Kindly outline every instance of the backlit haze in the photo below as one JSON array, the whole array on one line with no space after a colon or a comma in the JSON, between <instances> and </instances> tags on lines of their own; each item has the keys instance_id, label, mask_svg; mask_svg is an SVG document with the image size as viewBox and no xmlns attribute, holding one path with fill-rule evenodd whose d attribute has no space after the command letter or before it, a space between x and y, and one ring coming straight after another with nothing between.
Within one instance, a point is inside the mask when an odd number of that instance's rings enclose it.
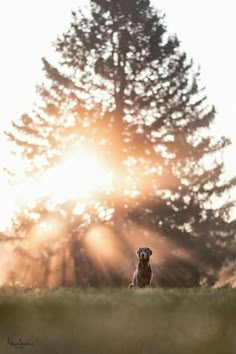
<instances>
[{"instance_id":1,"label":"backlit haze","mask_svg":"<svg viewBox=\"0 0 236 354\"><path fill-rule=\"evenodd\" d=\"M0 4L0 37L1 45L0 68L0 91L1 95L0 114L0 131L1 135L0 146L1 157L0 162L1 168L10 163L20 170L22 164L10 158L10 149L2 132L9 127L10 121L15 119L22 113L30 109L34 98L34 86L41 78L41 57L52 57L51 44L69 23L71 10L80 4L86 12L86 1L64 0L35 1L27 0L2 0ZM234 121L236 117L235 97L236 65L236 47L234 35L236 31L236 23L234 19L234 2L230 0L210 2L200 0L196 1L178 0L153 0L153 4L157 4L164 10L169 30L176 33L181 41L183 49L201 65L201 72L203 81L206 86L209 99L216 107L218 114L214 129L216 134L223 134L231 138L233 143L227 150L225 157L226 170L229 175L235 174L235 168L236 132L234 128ZM31 191L38 190L38 185L22 185L13 189L8 184L6 176L0 170L0 184L1 196L0 211L1 215L0 229L6 226L16 202L25 192L26 188ZM96 160L86 165L86 156L80 159L84 170L90 175L96 174L99 178L96 185L86 177L81 183L82 188L78 193L87 195L92 192L105 181L109 184L111 177ZM49 183L63 166L52 172L46 179L47 188L51 189L53 183ZM73 153L65 163L68 171L68 164L73 163ZM59 197L55 186L52 192ZM71 184L69 194L75 185Z\"/></svg>"}]
</instances>

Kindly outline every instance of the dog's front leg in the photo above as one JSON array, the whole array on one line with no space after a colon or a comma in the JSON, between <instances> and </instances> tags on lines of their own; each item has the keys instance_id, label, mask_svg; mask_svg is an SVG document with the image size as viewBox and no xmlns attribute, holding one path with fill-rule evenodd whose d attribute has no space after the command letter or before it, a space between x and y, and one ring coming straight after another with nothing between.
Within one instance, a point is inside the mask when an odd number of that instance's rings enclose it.
<instances>
[{"instance_id":1,"label":"dog's front leg","mask_svg":"<svg viewBox=\"0 0 236 354\"><path fill-rule=\"evenodd\" d=\"M133 283L133 287L137 288L138 286L137 275L138 277L138 270L136 269L134 273L132 283Z\"/></svg>"}]
</instances>

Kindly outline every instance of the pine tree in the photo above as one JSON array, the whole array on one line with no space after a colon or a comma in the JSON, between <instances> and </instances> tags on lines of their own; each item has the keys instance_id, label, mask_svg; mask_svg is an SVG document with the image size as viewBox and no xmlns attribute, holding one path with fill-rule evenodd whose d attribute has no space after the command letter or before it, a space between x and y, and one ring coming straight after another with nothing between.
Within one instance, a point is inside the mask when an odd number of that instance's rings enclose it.
<instances>
[{"instance_id":1,"label":"pine tree","mask_svg":"<svg viewBox=\"0 0 236 354\"><path fill-rule=\"evenodd\" d=\"M58 163L75 145L90 151L105 162L114 175L113 189L105 191L87 204L86 214L78 216L72 214L77 201L57 206L59 211L67 210L66 223L70 237L80 224L88 226L95 222L106 222L110 225L118 225L118 221L132 221L159 232L199 254L204 250L209 258L208 248L212 248L219 256L220 261L225 256L224 243L229 244L235 230L235 222L228 222L227 218L233 203L224 204L214 209L210 202L225 195L236 183L236 178L227 182L222 178L224 170L220 152L230 143L226 138L216 140L211 134L210 128L215 116L215 108L209 103L202 86L198 69L182 50L177 37L168 33L162 13L151 7L148 0L91 0L91 17L85 17L80 11L72 12L72 20L67 32L60 36L54 45L59 61L53 64L43 58L45 80L38 88L38 99L31 113L22 115L20 122L14 124L8 136L20 149L22 156L30 161L31 172L49 168ZM100 216L99 210L115 210L108 220Z\"/></svg>"}]
</instances>

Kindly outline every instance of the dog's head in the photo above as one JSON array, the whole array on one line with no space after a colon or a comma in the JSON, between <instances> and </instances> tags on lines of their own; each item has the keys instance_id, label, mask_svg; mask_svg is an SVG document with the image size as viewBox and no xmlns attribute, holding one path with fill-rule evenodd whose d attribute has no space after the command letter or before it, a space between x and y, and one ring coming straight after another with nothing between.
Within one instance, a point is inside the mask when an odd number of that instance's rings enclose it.
<instances>
[{"instance_id":1,"label":"dog's head","mask_svg":"<svg viewBox=\"0 0 236 354\"><path fill-rule=\"evenodd\" d=\"M153 252L152 251L150 248L146 247L141 247L137 249L137 254L139 259L142 260L146 260L148 261Z\"/></svg>"}]
</instances>

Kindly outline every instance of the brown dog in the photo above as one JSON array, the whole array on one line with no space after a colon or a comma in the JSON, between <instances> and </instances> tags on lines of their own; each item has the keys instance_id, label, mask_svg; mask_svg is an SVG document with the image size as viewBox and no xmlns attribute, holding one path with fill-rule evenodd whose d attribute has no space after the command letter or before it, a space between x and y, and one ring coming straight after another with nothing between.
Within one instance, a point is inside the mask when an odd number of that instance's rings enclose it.
<instances>
[{"instance_id":1,"label":"brown dog","mask_svg":"<svg viewBox=\"0 0 236 354\"><path fill-rule=\"evenodd\" d=\"M150 248L146 247L142 247L137 250L137 254L139 261L136 269L134 273L132 283L128 286L131 288L133 287L138 288L142 288L147 287L150 285L152 276L152 269L149 263L150 256L151 256L153 252Z\"/></svg>"}]
</instances>

